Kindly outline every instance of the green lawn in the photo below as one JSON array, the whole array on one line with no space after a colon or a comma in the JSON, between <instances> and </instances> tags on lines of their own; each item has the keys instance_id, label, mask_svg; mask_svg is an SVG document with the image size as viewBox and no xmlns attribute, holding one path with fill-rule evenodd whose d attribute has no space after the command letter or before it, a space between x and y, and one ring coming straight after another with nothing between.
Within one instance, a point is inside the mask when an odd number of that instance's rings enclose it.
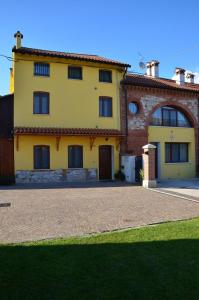
<instances>
[{"instance_id":1,"label":"green lawn","mask_svg":"<svg viewBox=\"0 0 199 300\"><path fill-rule=\"evenodd\" d=\"M188 221L176 222L125 231L82 238L62 239L22 244L0 246L0 299L18 300L41 299L70 299L77 300L118 299L122 300L129 299L142 300L149 299L154 300L177 299L184 300L199 299L199 218Z\"/></svg>"}]
</instances>

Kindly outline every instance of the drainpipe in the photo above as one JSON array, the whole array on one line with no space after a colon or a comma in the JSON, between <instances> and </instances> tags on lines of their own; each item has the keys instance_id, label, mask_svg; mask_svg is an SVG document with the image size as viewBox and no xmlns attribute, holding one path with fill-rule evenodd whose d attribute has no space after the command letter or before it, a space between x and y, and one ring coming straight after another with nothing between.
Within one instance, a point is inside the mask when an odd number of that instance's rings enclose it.
<instances>
[{"instance_id":1,"label":"drainpipe","mask_svg":"<svg viewBox=\"0 0 199 300\"><path fill-rule=\"evenodd\" d=\"M125 124L126 122L125 126L126 128L125 127L126 131L126 150L127 148L128 133L128 107L127 92L127 88L125 85Z\"/></svg>"},{"instance_id":2,"label":"drainpipe","mask_svg":"<svg viewBox=\"0 0 199 300\"><path fill-rule=\"evenodd\" d=\"M197 134L196 138L197 138L196 144L197 142L196 157L196 169L197 167L196 172L196 176L199 177L199 161L198 157L199 153L199 126L197 121ZM199 97L198 99L198 121L199 119Z\"/></svg>"},{"instance_id":3,"label":"drainpipe","mask_svg":"<svg viewBox=\"0 0 199 300\"><path fill-rule=\"evenodd\" d=\"M123 75L123 80L125 78L128 68L129 67L126 67Z\"/></svg>"}]
</instances>

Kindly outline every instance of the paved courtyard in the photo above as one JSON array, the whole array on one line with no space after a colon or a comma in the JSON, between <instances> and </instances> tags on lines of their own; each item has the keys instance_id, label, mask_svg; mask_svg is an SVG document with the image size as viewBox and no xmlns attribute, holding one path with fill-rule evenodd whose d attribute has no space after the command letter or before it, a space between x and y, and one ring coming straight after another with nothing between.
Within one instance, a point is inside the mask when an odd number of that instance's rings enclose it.
<instances>
[{"instance_id":1,"label":"paved courtyard","mask_svg":"<svg viewBox=\"0 0 199 300\"><path fill-rule=\"evenodd\" d=\"M86 185L70 185L66 186L62 185L52 185L48 186L40 185L32 185L5 187L0 188L0 243L11 242L29 241L49 238L70 236L87 234L106 231L139 226L171 220L175 220L189 218L199 216L199 203L185 200L156 192L152 190L146 190L139 186L131 186L126 184L108 183L98 183L90 186Z\"/></svg>"},{"instance_id":2,"label":"paved courtyard","mask_svg":"<svg viewBox=\"0 0 199 300\"><path fill-rule=\"evenodd\" d=\"M175 180L165 180L159 183L158 184L158 188L163 191L169 193L176 195L181 195L188 198L198 200L199 202L199 178L192 178L194 179Z\"/></svg>"}]
</instances>

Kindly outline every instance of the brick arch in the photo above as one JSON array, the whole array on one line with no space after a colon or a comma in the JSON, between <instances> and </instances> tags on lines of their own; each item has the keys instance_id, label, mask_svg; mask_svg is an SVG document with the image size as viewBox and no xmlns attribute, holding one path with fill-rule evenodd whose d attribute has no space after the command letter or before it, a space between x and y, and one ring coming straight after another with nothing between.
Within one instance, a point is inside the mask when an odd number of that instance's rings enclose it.
<instances>
[{"instance_id":1,"label":"brick arch","mask_svg":"<svg viewBox=\"0 0 199 300\"><path fill-rule=\"evenodd\" d=\"M153 113L159 108L165 106L170 106L175 108L178 109L183 112L190 122L194 129L195 133L195 145L196 163L196 176L199 176L199 137L198 122L193 114L189 109L189 108L184 105L183 105L180 103L179 102L175 103L172 101L165 101L160 103L159 103L153 107L153 108L150 112L146 120L146 124L145 122L147 133L148 131L148 127L150 126L150 122L152 118Z\"/></svg>"},{"instance_id":2,"label":"brick arch","mask_svg":"<svg viewBox=\"0 0 199 300\"><path fill-rule=\"evenodd\" d=\"M178 109L183 112L190 122L193 128L197 129L197 123L198 123L195 117L191 111L190 112L189 108L184 105L183 105L180 103L179 102L175 103L172 101L165 101L160 103L159 103L153 107L153 108L150 112L148 116L146 121L146 125L147 127L150 126L150 122L152 118L153 113L159 108L163 107L164 106L170 106L175 108Z\"/></svg>"}]
</instances>

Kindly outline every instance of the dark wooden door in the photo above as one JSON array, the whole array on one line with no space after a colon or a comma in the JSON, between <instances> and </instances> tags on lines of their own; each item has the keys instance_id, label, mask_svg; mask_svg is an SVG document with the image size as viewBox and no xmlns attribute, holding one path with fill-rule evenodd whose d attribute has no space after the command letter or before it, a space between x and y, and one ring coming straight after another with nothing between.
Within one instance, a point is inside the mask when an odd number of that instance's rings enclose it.
<instances>
[{"instance_id":1,"label":"dark wooden door","mask_svg":"<svg viewBox=\"0 0 199 300\"><path fill-rule=\"evenodd\" d=\"M14 167L14 145L13 138L0 138L0 184L12 184L15 182Z\"/></svg>"},{"instance_id":2,"label":"dark wooden door","mask_svg":"<svg viewBox=\"0 0 199 300\"><path fill-rule=\"evenodd\" d=\"M99 179L102 180L111 180L112 178L112 147L108 145L102 145L104 146L99 146Z\"/></svg>"}]
</instances>

